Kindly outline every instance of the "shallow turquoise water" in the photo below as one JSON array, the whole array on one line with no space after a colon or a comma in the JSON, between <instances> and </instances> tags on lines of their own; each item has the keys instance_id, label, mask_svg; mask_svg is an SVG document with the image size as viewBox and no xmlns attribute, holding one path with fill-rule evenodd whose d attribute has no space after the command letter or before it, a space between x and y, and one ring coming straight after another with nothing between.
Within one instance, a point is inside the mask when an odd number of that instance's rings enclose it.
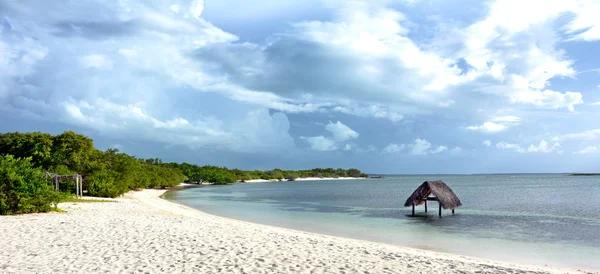
<instances>
[{"instance_id":1,"label":"shallow turquoise water","mask_svg":"<svg viewBox=\"0 0 600 274\"><path fill-rule=\"evenodd\" d=\"M382 179L253 183L222 186L211 186L168 192L164 198L214 214L247 221L326 234L506 261L535 264L600 270L600 177L583 177L558 174L538 174L534 175L430 175L388 176ZM410 208L403 208L404 201L424 180L444 180L460 198L463 204L453 217L450 211L443 211L444 218L437 218L437 204L431 201L429 213L425 214L422 206L416 208L419 217L410 217Z\"/></svg>"}]
</instances>

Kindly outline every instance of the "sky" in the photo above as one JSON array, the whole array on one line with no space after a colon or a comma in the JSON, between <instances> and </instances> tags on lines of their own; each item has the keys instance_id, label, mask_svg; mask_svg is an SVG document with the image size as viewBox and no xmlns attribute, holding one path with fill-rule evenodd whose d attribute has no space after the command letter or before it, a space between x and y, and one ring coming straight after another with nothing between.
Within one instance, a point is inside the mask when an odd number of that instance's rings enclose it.
<instances>
[{"instance_id":1,"label":"sky","mask_svg":"<svg viewBox=\"0 0 600 274\"><path fill-rule=\"evenodd\" d=\"M6 0L0 2L0 132L37 131L56 133L71 130L92 137L99 149L115 148L138 157L249 169L299 169L319 167L358 168L367 173L409 174L426 173L451 173L600 172L600 16L600 0L515 1L435 0L366 1L338 0L243 1L225 0L160 1L156 0L80 1Z\"/></svg>"}]
</instances>

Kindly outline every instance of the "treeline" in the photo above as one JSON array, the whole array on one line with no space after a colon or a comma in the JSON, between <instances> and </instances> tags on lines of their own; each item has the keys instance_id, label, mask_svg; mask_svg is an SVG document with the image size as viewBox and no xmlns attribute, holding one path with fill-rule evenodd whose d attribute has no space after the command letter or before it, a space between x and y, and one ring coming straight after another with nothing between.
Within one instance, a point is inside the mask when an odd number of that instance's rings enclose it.
<instances>
[{"instance_id":1,"label":"treeline","mask_svg":"<svg viewBox=\"0 0 600 274\"><path fill-rule=\"evenodd\" d=\"M169 163L165 165L182 171L187 178L189 182L208 182L218 184L225 184L237 182L242 182L255 179L274 180L286 180L293 181L299 178L307 178L311 177L328 178L351 177L368 177L356 168L348 169L318 168L307 170L297 170L299 171L277 169L265 171L258 170L250 171L214 166L200 166L183 162L182 164L174 163Z\"/></svg>"},{"instance_id":2,"label":"treeline","mask_svg":"<svg viewBox=\"0 0 600 274\"><path fill-rule=\"evenodd\" d=\"M39 212L48 211L50 203L56 203L58 198L50 185L50 178L44 174L47 172L64 175L71 174L79 174L83 176L85 188L89 196L116 197L130 190L148 188L162 188L171 187L185 181L225 184L254 179L281 180L292 180L305 177L367 177L357 169L316 169L295 171L276 169L268 171L246 171L213 166L201 166L185 163L164 163L159 159L140 159L112 149L102 151L94 147L93 140L83 135L70 131L55 135L37 132L25 133L8 133L0 134L0 214ZM60 184L60 191L64 193L75 193L75 182L67 181Z\"/></svg>"},{"instance_id":3,"label":"treeline","mask_svg":"<svg viewBox=\"0 0 600 274\"><path fill-rule=\"evenodd\" d=\"M32 204L25 196L46 197L41 200L50 200L56 203L60 196L54 195L55 191L51 186L51 178L45 172L65 175L70 174L79 174L83 176L85 187L89 196L109 197L113 198L133 189L151 188L160 187L164 188L177 185L187 179L180 170L168 167L153 159L137 159L124 153L120 153L115 149L110 149L103 151L96 149L93 144L93 140L83 135L70 131L55 135L37 132L27 133L10 133L0 134L0 214L39 212L49 211L48 203ZM60 191L64 193L75 193L75 181L65 181L60 184Z\"/></svg>"}]
</instances>

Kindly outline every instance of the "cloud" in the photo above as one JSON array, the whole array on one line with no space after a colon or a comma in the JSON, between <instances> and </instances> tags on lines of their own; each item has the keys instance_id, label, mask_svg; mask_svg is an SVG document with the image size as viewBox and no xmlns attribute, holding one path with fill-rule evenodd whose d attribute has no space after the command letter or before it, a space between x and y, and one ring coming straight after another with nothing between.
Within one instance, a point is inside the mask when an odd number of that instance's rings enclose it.
<instances>
[{"instance_id":1,"label":"cloud","mask_svg":"<svg viewBox=\"0 0 600 274\"><path fill-rule=\"evenodd\" d=\"M547 89L550 79L557 77L574 77L576 72L572 67L573 62L567 59L563 51L555 49L561 40L554 27L561 22L561 16L570 13L574 13L576 18L572 23L583 17L582 10L583 2L569 1L558 2L549 4L541 1L530 1L525 4L512 1L495 1L490 6L489 14L482 20L478 21L461 31L464 38L462 42L464 46L462 53L466 62L471 68L472 74L478 77L491 76L489 80L482 80L479 90L485 93L507 96L512 103L529 104L543 108L554 109L566 108L570 111L574 111L574 106L583 103L581 92L560 92ZM581 30L582 24L578 26L571 25L566 27L574 30ZM587 8L598 9L593 5L588 3ZM515 13L516 8L521 11Z\"/></svg>"},{"instance_id":2,"label":"cloud","mask_svg":"<svg viewBox=\"0 0 600 274\"><path fill-rule=\"evenodd\" d=\"M331 1L322 16L296 17L284 14L282 27L264 39L247 41L218 27L223 24L208 21L203 1L132 1L56 1L25 5L17 1L3 2L0 15L0 112L47 121L58 121L115 137L138 138L199 148L239 151L272 151L294 147L294 138L290 134L290 119L332 121L313 137L305 137L299 142L315 150L370 150L361 148L394 135L389 131L403 131L424 138L409 144L391 144L382 151L422 154L450 153L461 148L448 145L433 146L428 140L440 127L451 128L446 134L464 134L464 126L473 131L513 134L508 129L530 120L522 129L540 131L533 118L550 119L566 111L574 111L584 100L576 76L578 53L563 44L566 40L595 41L598 28L593 13L598 5L566 1L525 3L499 1L474 7L479 13L468 21L424 20L417 14L398 12L397 5L386 2ZM553 145L540 143L521 150L539 152L552 149ZM379 132L362 132L363 125L374 123ZM351 128L337 120L356 119ZM235 33L253 32L256 24L248 27ZM508 113L520 116L492 116L498 113ZM579 138L568 134L559 138L572 139ZM458 136L467 144L475 140Z\"/></svg>"},{"instance_id":3,"label":"cloud","mask_svg":"<svg viewBox=\"0 0 600 274\"><path fill-rule=\"evenodd\" d=\"M201 15L204 8L204 1L202 0L193 0L191 3L190 10L191 14L196 18L199 18Z\"/></svg>"},{"instance_id":4,"label":"cloud","mask_svg":"<svg viewBox=\"0 0 600 274\"><path fill-rule=\"evenodd\" d=\"M537 146L535 145L530 145L527 150L527 152L536 153L536 152L543 153L557 152L562 153L561 149L561 145L557 142L556 142L551 145L543 139Z\"/></svg>"},{"instance_id":5,"label":"cloud","mask_svg":"<svg viewBox=\"0 0 600 274\"><path fill-rule=\"evenodd\" d=\"M320 136L308 137L300 137L307 141L310 145L310 149L318 151L331 151L340 149L348 151L354 148L358 148L356 145L347 143L343 144L348 141L356 139L359 137L359 133L358 133L342 123L343 122L338 121L334 123L330 121L326 126L325 124L325 130L331 133L331 137Z\"/></svg>"},{"instance_id":6,"label":"cloud","mask_svg":"<svg viewBox=\"0 0 600 274\"><path fill-rule=\"evenodd\" d=\"M521 153L525 153L527 151L520 147L520 145L516 144L506 143L505 141L501 141L496 144L496 146L497 148L502 149L511 149Z\"/></svg>"},{"instance_id":7,"label":"cloud","mask_svg":"<svg viewBox=\"0 0 600 274\"><path fill-rule=\"evenodd\" d=\"M561 146L558 142L551 144L542 139L538 145L532 144L526 149L517 144L513 144L505 142L506 141L501 141L496 144L496 147L500 149L508 149L513 150L520 153L548 153L555 152L562 153Z\"/></svg>"},{"instance_id":8,"label":"cloud","mask_svg":"<svg viewBox=\"0 0 600 274\"><path fill-rule=\"evenodd\" d=\"M512 126L520 125L521 118L516 116L501 116L499 117L495 117L492 121L486 122L479 126L468 126L466 129L474 131L480 131L486 133L495 133L503 131Z\"/></svg>"},{"instance_id":9,"label":"cloud","mask_svg":"<svg viewBox=\"0 0 600 274\"><path fill-rule=\"evenodd\" d=\"M89 55L83 56L79 58L82 67L87 68L105 69L109 69L109 70L113 68L113 63L104 56L103 55L95 54L91 54Z\"/></svg>"},{"instance_id":10,"label":"cloud","mask_svg":"<svg viewBox=\"0 0 600 274\"><path fill-rule=\"evenodd\" d=\"M394 153L398 153L404 150L404 149L406 145L402 144L401 145L395 144L389 144L388 146L384 148L382 152L385 153L393 154Z\"/></svg>"},{"instance_id":11,"label":"cloud","mask_svg":"<svg viewBox=\"0 0 600 274\"><path fill-rule=\"evenodd\" d=\"M328 122L330 123L325 126L326 130L332 133L335 141L340 142L358 138L359 134L350 128L339 121L335 122L337 123Z\"/></svg>"},{"instance_id":12,"label":"cloud","mask_svg":"<svg viewBox=\"0 0 600 274\"><path fill-rule=\"evenodd\" d=\"M576 16L571 20L567 26L567 30L574 35L571 39L572 40L595 41L600 40L600 25L597 19L597 15L600 10L600 3L593 1L578 1L572 4L571 12Z\"/></svg>"},{"instance_id":13,"label":"cloud","mask_svg":"<svg viewBox=\"0 0 600 274\"><path fill-rule=\"evenodd\" d=\"M589 104L595 106L600 106L600 101L592 103Z\"/></svg>"},{"instance_id":14,"label":"cloud","mask_svg":"<svg viewBox=\"0 0 600 274\"><path fill-rule=\"evenodd\" d=\"M589 147L585 147L585 148L575 152L573 153L577 154L589 154L600 153L600 146L587 146Z\"/></svg>"},{"instance_id":15,"label":"cloud","mask_svg":"<svg viewBox=\"0 0 600 274\"><path fill-rule=\"evenodd\" d=\"M492 122L486 122L479 126L470 126L466 127L466 129L474 131L481 131L487 133L495 133L503 131L507 129L507 126L503 125L504 124L499 124Z\"/></svg>"},{"instance_id":16,"label":"cloud","mask_svg":"<svg viewBox=\"0 0 600 274\"><path fill-rule=\"evenodd\" d=\"M493 143L489 140L485 140L481 143L485 146L490 147L492 144Z\"/></svg>"},{"instance_id":17,"label":"cloud","mask_svg":"<svg viewBox=\"0 0 600 274\"><path fill-rule=\"evenodd\" d=\"M584 132L566 134L554 137L552 140L554 141L569 140L593 140L600 139L600 129L591 129L593 130L582 131Z\"/></svg>"},{"instance_id":18,"label":"cloud","mask_svg":"<svg viewBox=\"0 0 600 274\"><path fill-rule=\"evenodd\" d=\"M463 150L459 146L449 150L447 146L440 145L434 148L430 142L424 139L415 139L413 144L396 144L392 143L390 144L382 150L382 153L389 154L396 154L402 152L407 148L408 154L415 155L421 155L438 154L449 151L454 154L459 153Z\"/></svg>"},{"instance_id":19,"label":"cloud","mask_svg":"<svg viewBox=\"0 0 600 274\"><path fill-rule=\"evenodd\" d=\"M63 104L65 116L58 115L57 118L73 124L94 129L106 134L118 134L123 137L156 141L177 145L186 145L193 148L204 148L208 147L243 152L264 152L269 153L273 151L293 147L294 145L293 139L289 134L289 122L286 115L282 113L269 114L268 110L255 110L240 114L236 121L225 123L215 117L197 117L192 121L179 117L163 120L157 118L146 112L141 105L120 105L104 99L100 99L92 102L72 100Z\"/></svg>"},{"instance_id":20,"label":"cloud","mask_svg":"<svg viewBox=\"0 0 600 274\"><path fill-rule=\"evenodd\" d=\"M323 136L317 136L313 137L301 137L301 138L306 140L310 145L310 149L317 151L330 151L337 150L338 148L335 141L329 138L327 138Z\"/></svg>"},{"instance_id":21,"label":"cloud","mask_svg":"<svg viewBox=\"0 0 600 274\"><path fill-rule=\"evenodd\" d=\"M497 122L511 124L518 124L521 122L521 118L516 116L500 116L494 118L494 122Z\"/></svg>"}]
</instances>

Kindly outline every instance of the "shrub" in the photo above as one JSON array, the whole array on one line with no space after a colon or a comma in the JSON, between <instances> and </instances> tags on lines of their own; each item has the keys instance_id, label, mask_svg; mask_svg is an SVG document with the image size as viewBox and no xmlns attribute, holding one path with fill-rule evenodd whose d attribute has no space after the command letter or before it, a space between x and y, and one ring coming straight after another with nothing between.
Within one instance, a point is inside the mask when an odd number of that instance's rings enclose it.
<instances>
[{"instance_id":1,"label":"shrub","mask_svg":"<svg viewBox=\"0 0 600 274\"><path fill-rule=\"evenodd\" d=\"M0 215L25 213L44 212L51 211L59 200L59 195L50 184L50 180L46 178L40 168L34 168L29 158L22 159L13 157L11 154L6 156L0 156Z\"/></svg>"},{"instance_id":2,"label":"shrub","mask_svg":"<svg viewBox=\"0 0 600 274\"><path fill-rule=\"evenodd\" d=\"M118 184L115 179L117 174L113 171L107 170L101 170L91 175L88 181L88 191L91 196L114 198L124 193L128 190L126 186L122 184Z\"/></svg>"}]
</instances>

